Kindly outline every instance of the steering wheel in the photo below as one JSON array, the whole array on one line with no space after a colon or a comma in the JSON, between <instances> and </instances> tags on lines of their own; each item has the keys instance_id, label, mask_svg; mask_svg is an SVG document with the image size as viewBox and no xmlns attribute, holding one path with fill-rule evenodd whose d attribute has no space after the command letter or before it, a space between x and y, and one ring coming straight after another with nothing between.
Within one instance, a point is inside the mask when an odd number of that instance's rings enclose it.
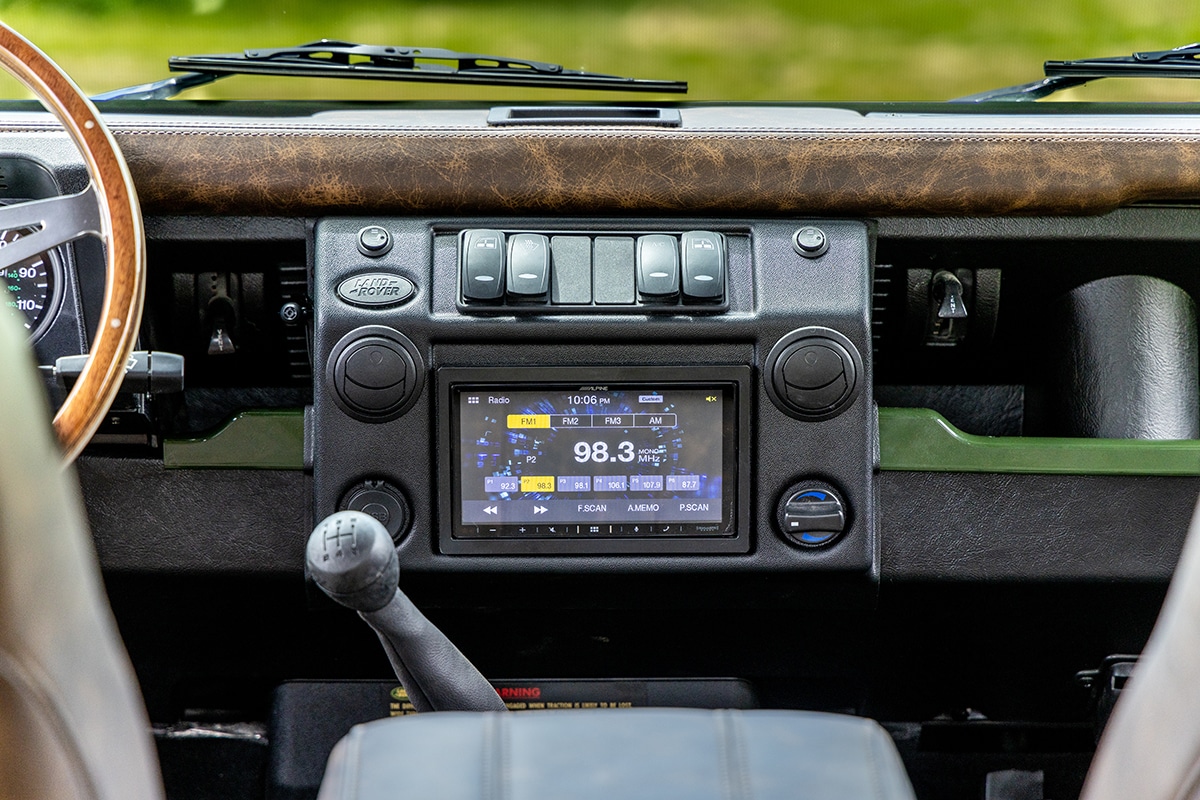
<instances>
[{"instance_id":1,"label":"steering wheel","mask_svg":"<svg viewBox=\"0 0 1200 800\"><path fill-rule=\"evenodd\" d=\"M87 235L98 236L106 247L106 283L100 322L91 347L89 360L52 422L68 464L75 459L101 423L118 392L138 334L144 297L145 271L144 232L139 204L126 162L94 105L59 67L30 42L0 22L0 66L26 86L57 117L82 154L90 181L88 187L79 193L0 208L0 229L37 228L0 249L0 272L29 257Z\"/></svg>"}]
</instances>

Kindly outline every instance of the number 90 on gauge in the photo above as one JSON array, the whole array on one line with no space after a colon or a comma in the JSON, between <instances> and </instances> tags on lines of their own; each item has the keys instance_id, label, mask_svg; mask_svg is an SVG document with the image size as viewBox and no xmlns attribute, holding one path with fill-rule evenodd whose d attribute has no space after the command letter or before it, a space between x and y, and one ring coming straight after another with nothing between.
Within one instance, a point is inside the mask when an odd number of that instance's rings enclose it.
<instances>
[{"instance_id":1,"label":"number 90 on gauge","mask_svg":"<svg viewBox=\"0 0 1200 800\"><path fill-rule=\"evenodd\" d=\"M61 301L61 265L55 252L43 252L5 268L0 274L8 293L5 302L9 307L14 308L22 315L24 325L31 341L38 339L53 321ZM0 231L0 249L28 234L33 229L24 228Z\"/></svg>"}]
</instances>

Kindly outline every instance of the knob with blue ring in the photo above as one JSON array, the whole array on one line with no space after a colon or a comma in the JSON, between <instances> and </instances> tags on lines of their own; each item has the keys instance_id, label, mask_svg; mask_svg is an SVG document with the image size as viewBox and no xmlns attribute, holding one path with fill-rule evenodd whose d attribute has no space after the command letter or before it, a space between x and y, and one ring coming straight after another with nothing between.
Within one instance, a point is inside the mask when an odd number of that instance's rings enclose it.
<instances>
[{"instance_id":1,"label":"knob with blue ring","mask_svg":"<svg viewBox=\"0 0 1200 800\"><path fill-rule=\"evenodd\" d=\"M837 491L823 483L808 482L791 487L784 495L778 507L778 523L781 531L792 543L805 547L822 547L833 543L847 528L848 516L845 503Z\"/></svg>"}]
</instances>

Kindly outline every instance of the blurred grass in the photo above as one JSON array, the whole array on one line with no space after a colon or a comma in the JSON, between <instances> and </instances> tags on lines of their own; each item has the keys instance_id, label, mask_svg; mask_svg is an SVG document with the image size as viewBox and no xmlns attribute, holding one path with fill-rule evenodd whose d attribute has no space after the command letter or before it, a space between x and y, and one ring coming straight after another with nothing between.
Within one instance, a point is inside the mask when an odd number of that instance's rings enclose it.
<instances>
[{"instance_id":1,"label":"blurred grass","mask_svg":"<svg viewBox=\"0 0 1200 800\"><path fill-rule=\"evenodd\" d=\"M360 0L262 0L0 0L0 18L34 41L92 93L165 77L167 56L292 45L324 37L378 44L419 45L523 57L612 74L689 80L691 100L800 101L855 100L939 100L1037 79L1044 59L1124 54L1139 50L1164 49L1200 39L1200 4L1166 0L898 0L856 3L849 0L564 0L554 3L526 0ZM271 98L559 100L623 96L612 94L347 81L236 77L183 95L188 98ZM1065 93L1068 99L1200 100L1199 81L1110 81ZM4 96L18 95L11 83L0 87Z\"/></svg>"}]
</instances>

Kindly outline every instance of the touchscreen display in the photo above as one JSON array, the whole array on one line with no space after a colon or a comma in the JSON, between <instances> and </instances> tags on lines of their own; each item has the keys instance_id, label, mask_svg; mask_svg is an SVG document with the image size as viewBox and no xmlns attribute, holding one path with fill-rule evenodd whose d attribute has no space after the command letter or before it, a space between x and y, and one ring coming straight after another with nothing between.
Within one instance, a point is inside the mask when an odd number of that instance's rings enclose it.
<instances>
[{"instance_id":1,"label":"touchscreen display","mask_svg":"<svg viewBox=\"0 0 1200 800\"><path fill-rule=\"evenodd\" d=\"M736 477L735 385L639 385L595 387L454 386L457 456L455 537L526 537L695 536L732 534Z\"/></svg>"}]
</instances>

